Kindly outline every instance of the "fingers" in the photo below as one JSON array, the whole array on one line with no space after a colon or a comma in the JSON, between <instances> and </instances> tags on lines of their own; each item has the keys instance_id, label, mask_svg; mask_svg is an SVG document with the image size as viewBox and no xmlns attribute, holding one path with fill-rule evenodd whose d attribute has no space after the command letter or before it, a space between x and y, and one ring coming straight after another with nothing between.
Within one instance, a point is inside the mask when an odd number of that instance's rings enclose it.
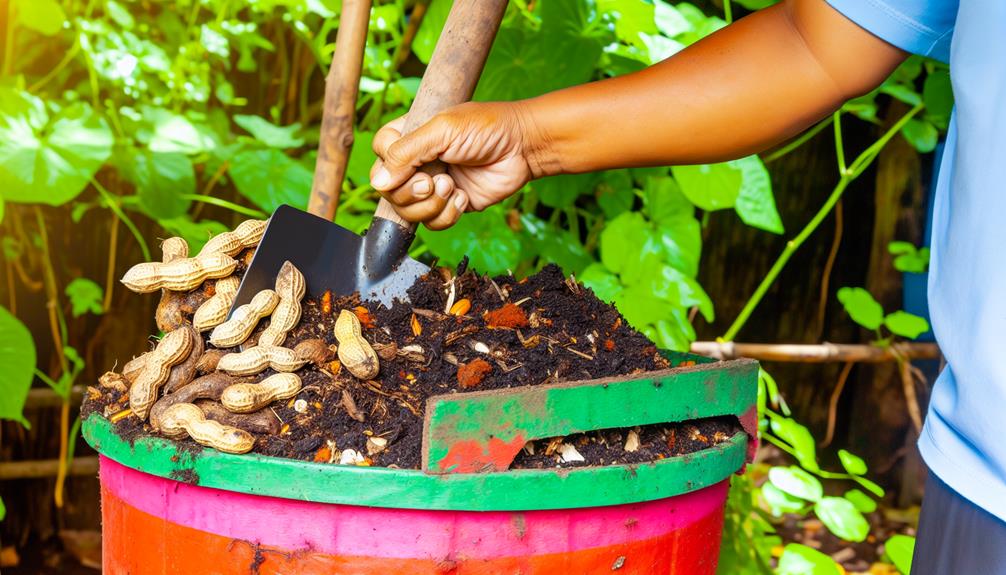
<instances>
[{"instance_id":1,"label":"fingers","mask_svg":"<svg viewBox=\"0 0 1006 575\"><path fill-rule=\"evenodd\" d=\"M454 225L465 211L468 205L468 196L463 190L456 190L451 199L437 216L423 223L431 230L437 231L445 229Z\"/></svg>"},{"instance_id":2,"label":"fingers","mask_svg":"<svg viewBox=\"0 0 1006 575\"><path fill-rule=\"evenodd\" d=\"M411 183L424 181L417 177L422 173L418 173L399 189L382 193L383 196L391 201L399 215L405 220L424 223L431 230L440 230L452 226L467 208L469 201L467 194L456 187L453 178L447 174L438 174L432 178L432 193L421 199L416 198Z\"/></svg>"},{"instance_id":3,"label":"fingers","mask_svg":"<svg viewBox=\"0 0 1006 575\"><path fill-rule=\"evenodd\" d=\"M450 120L442 114L435 117L425 124L406 136L401 136L400 132L405 120L400 118L388 124L375 135L373 146L375 152L383 161L380 166L375 165L371 180L372 187L382 192L399 188L414 174L417 168L438 158L448 145L453 131Z\"/></svg>"},{"instance_id":4,"label":"fingers","mask_svg":"<svg viewBox=\"0 0 1006 575\"><path fill-rule=\"evenodd\" d=\"M421 171L417 171L399 188L383 192L382 196L389 200L394 206L399 207L408 206L427 199L434 193L434 185L433 178L428 174ZM375 164L371 171L371 178L383 166L383 162L379 159Z\"/></svg>"}]
</instances>

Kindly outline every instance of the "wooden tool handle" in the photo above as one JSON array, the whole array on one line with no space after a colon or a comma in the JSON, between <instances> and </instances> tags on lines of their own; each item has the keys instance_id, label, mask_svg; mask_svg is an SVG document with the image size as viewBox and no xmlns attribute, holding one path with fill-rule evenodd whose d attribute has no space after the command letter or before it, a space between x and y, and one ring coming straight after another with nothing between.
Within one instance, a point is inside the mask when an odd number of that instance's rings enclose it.
<instances>
[{"instance_id":1,"label":"wooden tool handle","mask_svg":"<svg viewBox=\"0 0 1006 575\"><path fill-rule=\"evenodd\" d=\"M354 137L354 121L363 57L367 36L372 0L343 0L341 17L331 66L326 77L321 129L315 171L308 207L309 212L329 220L334 219Z\"/></svg>"},{"instance_id":2,"label":"wooden tool handle","mask_svg":"<svg viewBox=\"0 0 1006 575\"><path fill-rule=\"evenodd\" d=\"M402 134L407 134L426 122L437 113L452 106L468 101L472 96L507 6L507 0L455 0L410 110ZM374 215L394 222L414 234L415 224L400 218L389 202L382 198ZM438 161L421 169L429 174L442 173L444 168Z\"/></svg>"}]
</instances>

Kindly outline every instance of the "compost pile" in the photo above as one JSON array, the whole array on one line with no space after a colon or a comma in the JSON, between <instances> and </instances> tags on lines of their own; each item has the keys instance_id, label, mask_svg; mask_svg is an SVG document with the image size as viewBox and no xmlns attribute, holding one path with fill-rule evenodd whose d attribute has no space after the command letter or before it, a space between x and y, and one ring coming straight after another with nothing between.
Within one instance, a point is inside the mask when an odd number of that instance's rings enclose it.
<instances>
[{"instance_id":1,"label":"compost pile","mask_svg":"<svg viewBox=\"0 0 1006 575\"><path fill-rule=\"evenodd\" d=\"M197 447L193 442L231 453L257 452L265 455L328 463L419 468L424 405L428 396L632 374L668 368L669 363L646 337L629 327L615 309L553 265L522 281L510 276L490 278L465 269L464 261L455 271L437 267L409 288L410 303L396 302L390 309L378 303L360 300L359 296L306 298L304 276L288 261L279 272L274 290L264 290L225 320L241 278L265 229L265 221L251 220L213 238L191 258L184 240L172 237L162 244L163 260L134 265L121 280L129 289L141 293L162 293L155 320L164 337L148 352L126 363L120 372L108 372L88 391L82 416L98 413L112 421L118 434L129 441L153 433ZM704 449L728 439L740 429L735 419L715 418L690 422L595 432L528 443L513 467L537 468L645 462Z\"/></svg>"}]
</instances>

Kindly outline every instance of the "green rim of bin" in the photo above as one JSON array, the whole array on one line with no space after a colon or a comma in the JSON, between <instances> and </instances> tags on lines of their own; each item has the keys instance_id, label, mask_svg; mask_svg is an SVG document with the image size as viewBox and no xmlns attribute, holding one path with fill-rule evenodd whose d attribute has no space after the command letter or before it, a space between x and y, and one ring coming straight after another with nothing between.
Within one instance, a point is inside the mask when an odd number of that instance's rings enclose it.
<instances>
[{"instance_id":1,"label":"green rim of bin","mask_svg":"<svg viewBox=\"0 0 1006 575\"><path fill-rule=\"evenodd\" d=\"M183 478L200 486L250 494L324 503L407 509L487 511L508 511L594 507L642 502L676 496L715 484L727 478L744 465L749 435L740 431L724 443L698 452L645 464L544 470L520 470L481 474L430 475L420 471L317 463L252 454L234 455L206 449L200 451L178 450L176 442L156 437L142 437L131 443L121 438L107 419L93 413L84 421L82 431L87 442L101 454L127 467L153 475L173 479Z\"/></svg>"}]
</instances>

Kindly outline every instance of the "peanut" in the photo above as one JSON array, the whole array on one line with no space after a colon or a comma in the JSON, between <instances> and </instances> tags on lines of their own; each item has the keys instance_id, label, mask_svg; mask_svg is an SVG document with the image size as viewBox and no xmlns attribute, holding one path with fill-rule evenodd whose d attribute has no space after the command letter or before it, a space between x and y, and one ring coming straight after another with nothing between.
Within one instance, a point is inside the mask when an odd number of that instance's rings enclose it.
<instances>
[{"instance_id":1,"label":"peanut","mask_svg":"<svg viewBox=\"0 0 1006 575\"><path fill-rule=\"evenodd\" d=\"M147 352L132 359L123 366L122 375L129 381L131 385L142 371L145 365L147 360L152 352Z\"/></svg>"},{"instance_id":2,"label":"peanut","mask_svg":"<svg viewBox=\"0 0 1006 575\"><path fill-rule=\"evenodd\" d=\"M124 376L111 371L109 371L99 377L99 386L106 389L116 390L121 393L127 392L130 384L129 380Z\"/></svg>"},{"instance_id":3,"label":"peanut","mask_svg":"<svg viewBox=\"0 0 1006 575\"><path fill-rule=\"evenodd\" d=\"M212 253L194 258L179 258L168 263L156 262L146 262L135 265L126 272L121 281L128 289L138 293L149 293L163 288L175 291L189 291L200 285L207 279L214 279L230 275L235 269L237 261L224 254Z\"/></svg>"},{"instance_id":4,"label":"peanut","mask_svg":"<svg viewBox=\"0 0 1006 575\"><path fill-rule=\"evenodd\" d=\"M180 293L161 288L161 298L155 311L155 319L158 329L166 333L178 328L184 324L185 320L184 314L182 309L183 297ZM161 245L163 263L169 263L174 260L188 257L189 247L186 241L179 237L172 237L163 241Z\"/></svg>"},{"instance_id":5,"label":"peanut","mask_svg":"<svg viewBox=\"0 0 1006 575\"><path fill-rule=\"evenodd\" d=\"M259 345L267 346L271 345L278 346L282 345L288 333L300 320L302 309L300 303L306 292L306 283L303 275L291 262L285 261L279 272L275 285L275 290L279 296L280 300L270 318L270 323L260 335L258 342Z\"/></svg>"},{"instance_id":6,"label":"peanut","mask_svg":"<svg viewBox=\"0 0 1006 575\"><path fill-rule=\"evenodd\" d=\"M277 305L279 298L275 291L267 289L256 294L250 302L239 307L233 312L230 319L214 328L210 337L210 343L219 348L233 347L245 341L258 323L260 319L270 314Z\"/></svg>"},{"instance_id":7,"label":"peanut","mask_svg":"<svg viewBox=\"0 0 1006 575\"><path fill-rule=\"evenodd\" d=\"M254 437L248 432L213 421L206 419L205 415L196 405L189 403L180 403L172 406L163 413L161 419L161 432L167 437L179 439L187 435L200 444L214 448L221 452L237 454L247 453L254 447Z\"/></svg>"},{"instance_id":8,"label":"peanut","mask_svg":"<svg viewBox=\"0 0 1006 575\"><path fill-rule=\"evenodd\" d=\"M232 375L250 375L259 373L270 367L279 372L291 372L301 368L307 363L308 359L298 357L295 351L290 349L276 346L255 346L238 353L230 353L221 358L217 365L217 369Z\"/></svg>"},{"instance_id":9,"label":"peanut","mask_svg":"<svg viewBox=\"0 0 1006 575\"><path fill-rule=\"evenodd\" d=\"M246 220L240 224L232 231L222 233L210 239L204 246L200 252L200 256L213 253L221 253L231 256L238 254L242 249L253 247L259 243L268 222L263 220Z\"/></svg>"},{"instance_id":10,"label":"peanut","mask_svg":"<svg viewBox=\"0 0 1006 575\"><path fill-rule=\"evenodd\" d=\"M240 414L231 412L216 401L201 399L194 402L202 410L207 419L232 427L247 431L251 433L275 435L279 433L282 423L272 410L266 409L254 413Z\"/></svg>"},{"instance_id":11,"label":"peanut","mask_svg":"<svg viewBox=\"0 0 1006 575\"><path fill-rule=\"evenodd\" d=\"M149 417L151 425L155 430L160 428L160 421L164 412L173 405L180 403L193 403L198 399L219 399L224 389L241 381L236 378L222 373L214 373L195 380L188 385L174 393L168 394L157 400L150 410Z\"/></svg>"},{"instance_id":12,"label":"peanut","mask_svg":"<svg viewBox=\"0 0 1006 575\"><path fill-rule=\"evenodd\" d=\"M224 322L237 294L240 283L240 279L234 276L218 279L215 285L215 293L197 309L193 317L193 326L200 332L210 329Z\"/></svg>"},{"instance_id":13,"label":"peanut","mask_svg":"<svg viewBox=\"0 0 1006 575\"><path fill-rule=\"evenodd\" d=\"M207 349L202 355L196 365L196 372L202 375L216 371L219 360L229 352L217 349Z\"/></svg>"},{"instance_id":14,"label":"peanut","mask_svg":"<svg viewBox=\"0 0 1006 575\"><path fill-rule=\"evenodd\" d=\"M343 309L337 318L334 330L334 334L339 343L338 352L339 359L351 374L360 379L366 380L374 378L379 373L379 360L377 354L368 342L362 337L360 321L354 313Z\"/></svg>"},{"instance_id":15,"label":"peanut","mask_svg":"<svg viewBox=\"0 0 1006 575\"><path fill-rule=\"evenodd\" d=\"M194 343L191 329L180 329L168 333L158 344L156 348L149 354L144 366L130 389L130 406L135 414L145 420L151 407L156 400L160 389L170 375L170 368L184 360L190 352Z\"/></svg>"},{"instance_id":16,"label":"peanut","mask_svg":"<svg viewBox=\"0 0 1006 575\"><path fill-rule=\"evenodd\" d=\"M301 378L295 374L289 373L279 373L268 377L258 383L235 384L225 389L221 396L220 400L224 407L235 413L249 413L260 410L276 400L291 399L301 390Z\"/></svg>"},{"instance_id":17,"label":"peanut","mask_svg":"<svg viewBox=\"0 0 1006 575\"><path fill-rule=\"evenodd\" d=\"M335 355L334 346L330 347L321 339L314 338L303 340L295 345L294 352L298 359L302 359L313 363L318 367L324 367Z\"/></svg>"},{"instance_id":18,"label":"peanut","mask_svg":"<svg viewBox=\"0 0 1006 575\"><path fill-rule=\"evenodd\" d=\"M195 330L192 326L186 325L180 329L189 330L193 343L191 350L185 360L171 368L169 376L163 387L165 393L172 393L187 385L194 379L196 372L196 367L204 351L204 343L202 338Z\"/></svg>"}]
</instances>

